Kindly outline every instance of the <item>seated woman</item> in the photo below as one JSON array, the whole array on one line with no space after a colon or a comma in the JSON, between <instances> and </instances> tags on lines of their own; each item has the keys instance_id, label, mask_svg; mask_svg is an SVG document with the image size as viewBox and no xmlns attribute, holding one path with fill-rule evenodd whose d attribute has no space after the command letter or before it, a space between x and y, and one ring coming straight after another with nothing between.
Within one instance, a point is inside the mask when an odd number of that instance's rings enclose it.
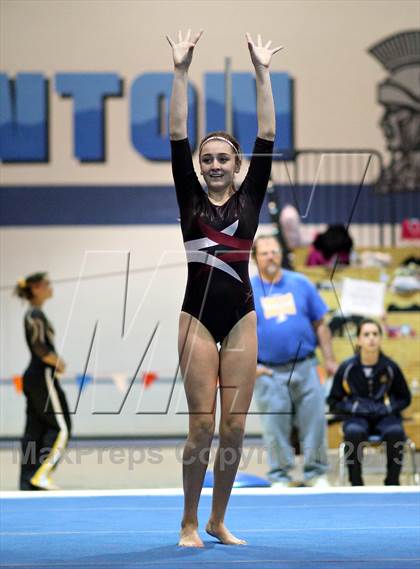
<instances>
[{"instance_id":1,"label":"seated woman","mask_svg":"<svg viewBox=\"0 0 420 569\"><path fill-rule=\"evenodd\" d=\"M335 375L328 401L331 412L344 417L343 429L346 446L346 460L349 472L350 483L354 486L363 485L361 466L362 450L361 444L372 434L379 435L387 444L387 473L384 485L398 485L403 456L403 442L406 438L402 424L401 411L410 405L411 397L405 378L397 364L381 352L382 329L375 320L365 319L359 323L357 330L358 353L341 364Z\"/></svg>"},{"instance_id":2,"label":"seated woman","mask_svg":"<svg viewBox=\"0 0 420 569\"><path fill-rule=\"evenodd\" d=\"M310 248L306 262L306 266L334 266L336 262L341 265L350 265L350 256L353 246L353 241L346 227L341 224L335 224L328 227L326 231L317 235L314 240Z\"/></svg>"}]
</instances>

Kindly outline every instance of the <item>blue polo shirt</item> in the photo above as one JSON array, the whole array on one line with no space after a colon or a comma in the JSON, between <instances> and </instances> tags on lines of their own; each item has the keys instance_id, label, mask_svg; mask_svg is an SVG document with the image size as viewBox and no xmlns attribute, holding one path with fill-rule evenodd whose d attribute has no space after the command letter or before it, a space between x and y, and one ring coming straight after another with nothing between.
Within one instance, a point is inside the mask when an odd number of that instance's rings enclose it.
<instances>
[{"instance_id":1,"label":"blue polo shirt","mask_svg":"<svg viewBox=\"0 0 420 569\"><path fill-rule=\"evenodd\" d=\"M303 358L315 350L318 342L312 323L322 318L327 313L328 308L313 284L303 275L295 272L282 269L281 279L273 284L266 282L258 275L251 279L257 316L258 352L258 361L282 364L298 358Z\"/></svg>"}]
</instances>

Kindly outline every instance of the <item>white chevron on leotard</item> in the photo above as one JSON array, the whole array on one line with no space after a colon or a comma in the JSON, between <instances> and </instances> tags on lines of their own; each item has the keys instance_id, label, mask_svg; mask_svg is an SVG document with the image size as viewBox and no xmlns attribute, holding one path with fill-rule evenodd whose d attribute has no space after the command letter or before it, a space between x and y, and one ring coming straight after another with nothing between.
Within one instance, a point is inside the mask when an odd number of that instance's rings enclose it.
<instances>
[{"instance_id":1,"label":"white chevron on leotard","mask_svg":"<svg viewBox=\"0 0 420 569\"><path fill-rule=\"evenodd\" d=\"M184 243L186 251L198 251L204 248L213 246L218 245L218 243L206 237L202 238L188 241ZM239 221L237 220L220 232L232 236L233 236L237 229Z\"/></svg>"},{"instance_id":2,"label":"white chevron on leotard","mask_svg":"<svg viewBox=\"0 0 420 569\"><path fill-rule=\"evenodd\" d=\"M184 243L186 251L187 261L190 262L199 262L217 268L226 272L236 279L242 282L242 280L236 271L229 265L215 256L201 249L218 245L218 243L206 237L188 241ZM238 228L239 220L236 221L221 231L221 232L232 237Z\"/></svg>"},{"instance_id":3,"label":"white chevron on leotard","mask_svg":"<svg viewBox=\"0 0 420 569\"><path fill-rule=\"evenodd\" d=\"M202 251L186 251L187 261L190 262L197 262L205 264L221 270L229 274L236 279L242 282L242 280L236 271L229 265L215 256L206 252Z\"/></svg>"},{"instance_id":4,"label":"white chevron on leotard","mask_svg":"<svg viewBox=\"0 0 420 569\"><path fill-rule=\"evenodd\" d=\"M234 235L237 229L239 224L239 220L236 220L236 221L227 227L223 230L221 232L226 234L232 236Z\"/></svg>"}]
</instances>

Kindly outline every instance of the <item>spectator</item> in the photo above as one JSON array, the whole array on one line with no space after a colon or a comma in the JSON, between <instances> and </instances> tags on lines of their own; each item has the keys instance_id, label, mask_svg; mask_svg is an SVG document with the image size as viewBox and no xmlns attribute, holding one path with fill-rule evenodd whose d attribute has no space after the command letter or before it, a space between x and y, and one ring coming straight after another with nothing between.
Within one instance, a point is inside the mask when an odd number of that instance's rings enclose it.
<instances>
[{"instance_id":1,"label":"spectator","mask_svg":"<svg viewBox=\"0 0 420 569\"><path fill-rule=\"evenodd\" d=\"M304 241L302 235L302 230L300 217L298 211L294 206L287 204L282 209L279 216L279 221L285 241L289 250L293 251L295 249L304 245Z\"/></svg>"},{"instance_id":2,"label":"spectator","mask_svg":"<svg viewBox=\"0 0 420 569\"><path fill-rule=\"evenodd\" d=\"M272 236L261 236L254 242L253 257L257 264L260 273L251 280L253 289L257 316L258 352L257 380L255 390L256 403L261 414L264 438L268 449L269 467L268 479L275 485L288 486L291 481L290 472L294 465L294 455L290 440L292 425L297 426L304 457L304 481L310 485L327 485L327 473L325 398L317 369L318 363L314 352L319 341L327 371L332 375L337 369L332 350L330 332L323 320L327 308L314 286L305 276L281 268L281 251L277 240Z\"/></svg>"},{"instance_id":3,"label":"spectator","mask_svg":"<svg viewBox=\"0 0 420 569\"><path fill-rule=\"evenodd\" d=\"M361 444L372 434L378 434L387 444L387 473L384 485L399 485L399 477L402 465L404 433L400 412L410 404L411 396L404 376L396 363L381 352L382 329L375 320L366 319L358 324L357 335L358 353L341 364L335 376L328 400L332 412L344 416L344 438L346 445L346 454L350 483L354 486L363 485L361 465L362 451Z\"/></svg>"},{"instance_id":4,"label":"spectator","mask_svg":"<svg viewBox=\"0 0 420 569\"><path fill-rule=\"evenodd\" d=\"M335 225L330 225L325 232L317 235L309 252L306 264L309 266L333 266L337 259L339 264L350 265L350 256L353 246L353 241L344 225L340 224Z\"/></svg>"}]
</instances>

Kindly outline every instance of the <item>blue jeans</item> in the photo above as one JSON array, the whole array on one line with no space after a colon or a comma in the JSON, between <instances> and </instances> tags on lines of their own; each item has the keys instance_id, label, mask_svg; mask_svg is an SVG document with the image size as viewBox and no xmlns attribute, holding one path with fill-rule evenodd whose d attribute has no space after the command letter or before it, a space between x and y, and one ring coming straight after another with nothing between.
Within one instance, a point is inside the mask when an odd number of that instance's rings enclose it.
<instances>
[{"instance_id":1,"label":"blue jeans","mask_svg":"<svg viewBox=\"0 0 420 569\"><path fill-rule=\"evenodd\" d=\"M317 364L316 357L301 362L297 362L293 370L293 365L277 366L273 368L273 376L263 375L256 379L255 398L262 422L264 442L267 448L269 465L268 479L273 482L290 480L290 471L294 465L294 450L290 443L290 438L293 424L298 428L301 448L304 456L304 480L306 481L323 474L327 471L325 396L316 368Z\"/></svg>"}]
</instances>

